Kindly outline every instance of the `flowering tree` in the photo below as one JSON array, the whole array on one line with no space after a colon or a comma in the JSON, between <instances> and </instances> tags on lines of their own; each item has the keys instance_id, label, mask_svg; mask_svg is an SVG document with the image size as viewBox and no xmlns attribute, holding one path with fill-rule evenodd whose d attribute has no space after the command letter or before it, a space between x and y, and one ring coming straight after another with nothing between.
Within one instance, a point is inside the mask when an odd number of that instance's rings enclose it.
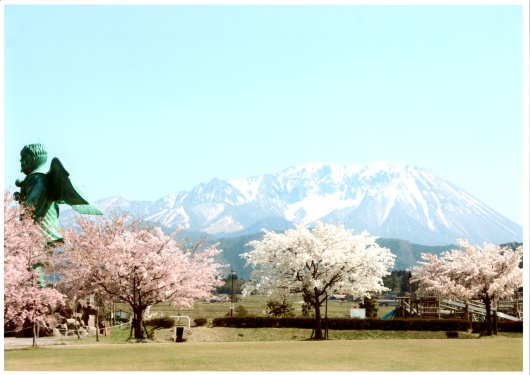
<instances>
[{"instance_id":1,"label":"flowering tree","mask_svg":"<svg viewBox=\"0 0 530 375\"><path fill-rule=\"evenodd\" d=\"M144 338L142 327L143 315L148 306L165 301L169 301L176 305L191 307L194 299L208 297L213 288L222 284L219 278L222 266L213 259L219 252L216 245L203 249L200 242L189 248L184 242L178 243L173 239L179 228L168 236L158 227L141 226L139 221L127 221L126 215L114 215L111 219L93 220L81 216L76 219L79 231L69 229L65 234L64 252L65 266L63 273L64 281L82 285L84 280L90 284L93 291L101 295L123 299L133 309L135 338L140 339Z\"/></svg>"},{"instance_id":2,"label":"flowering tree","mask_svg":"<svg viewBox=\"0 0 530 375\"><path fill-rule=\"evenodd\" d=\"M46 247L46 240L41 231L40 227L31 217L31 212L25 207L14 202L12 194L8 191L4 191L4 325L10 323L15 327L15 331L21 330L27 321L33 326L33 343L35 347L36 323L41 320L57 306L64 303L64 296L55 289L42 287L39 282L45 268L49 263L50 256L53 249Z\"/></svg>"},{"instance_id":3,"label":"flowering tree","mask_svg":"<svg viewBox=\"0 0 530 375\"><path fill-rule=\"evenodd\" d=\"M357 236L340 225L333 225L317 222L315 228L310 230L301 225L280 234L264 230L265 235L261 241L251 241L248 245L254 247L253 251L240 255L255 268L249 281L246 285L243 294L248 295L254 290L266 292L270 295L277 290L283 290L289 293L302 293L305 299L315 310L315 339L322 339L320 307L330 293L348 293L358 297L363 297L371 291L376 292L386 290L382 281L382 277L389 274L388 269L394 265L394 257L388 249L379 247L375 241L377 237L371 237L365 232Z\"/></svg>"},{"instance_id":4,"label":"flowering tree","mask_svg":"<svg viewBox=\"0 0 530 375\"><path fill-rule=\"evenodd\" d=\"M470 245L466 240L456 239L461 248L441 253L440 256L425 253L421 256L426 262L419 262L422 266L413 267L412 270L415 275L411 282L419 282L418 295L433 295L450 299L460 299L466 301L478 298L482 299L486 308L486 330L488 335L492 335L491 312L491 303L494 298L501 298L512 296L517 288L521 287L523 282L523 273L519 265L522 260L523 247L521 246L514 250L509 247L502 247L497 245L485 243L483 248Z\"/></svg>"}]
</instances>

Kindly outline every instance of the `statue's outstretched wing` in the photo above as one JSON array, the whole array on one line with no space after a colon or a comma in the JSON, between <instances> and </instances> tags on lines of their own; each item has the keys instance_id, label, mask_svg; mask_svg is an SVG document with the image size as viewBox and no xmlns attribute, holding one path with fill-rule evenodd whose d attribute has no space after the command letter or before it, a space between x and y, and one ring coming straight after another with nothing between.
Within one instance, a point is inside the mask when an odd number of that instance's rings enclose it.
<instances>
[{"instance_id":1,"label":"statue's outstretched wing","mask_svg":"<svg viewBox=\"0 0 530 375\"><path fill-rule=\"evenodd\" d=\"M83 214L100 215L104 214L96 206L88 201L84 196L80 187L70 175L68 171L64 167L61 161L57 158L53 158L51 162L50 169L47 175L50 188L53 199L59 203L69 204L75 210Z\"/></svg>"}]
</instances>

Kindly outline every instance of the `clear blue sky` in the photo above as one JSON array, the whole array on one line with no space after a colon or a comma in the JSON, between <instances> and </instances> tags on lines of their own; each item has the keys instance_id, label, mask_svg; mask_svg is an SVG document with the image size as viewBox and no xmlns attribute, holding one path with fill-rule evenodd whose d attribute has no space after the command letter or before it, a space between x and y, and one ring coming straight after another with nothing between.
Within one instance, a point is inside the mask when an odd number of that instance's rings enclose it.
<instances>
[{"instance_id":1,"label":"clear blue sky","mask_svg":"<svg viewBox=\"0 0 530 375\"><path fill-rule=\"evenodd\" d=\"M175 191L187 191L214 178L235 179L273 172L317 161L345 164L362 164L378 160L402 162L427 168L456 184L513 221L523 224L523 57L523 7L519 5L371 6L245 6L25 5L19 5L4 5L4 188L14 187L14 180L21 177L18 153L25 144L41 142L47 147L49 158L59 156L73 175L85 185L85 194L93 201L116 195L131 200L153 201Z\"/></svg>"}]
</instances>

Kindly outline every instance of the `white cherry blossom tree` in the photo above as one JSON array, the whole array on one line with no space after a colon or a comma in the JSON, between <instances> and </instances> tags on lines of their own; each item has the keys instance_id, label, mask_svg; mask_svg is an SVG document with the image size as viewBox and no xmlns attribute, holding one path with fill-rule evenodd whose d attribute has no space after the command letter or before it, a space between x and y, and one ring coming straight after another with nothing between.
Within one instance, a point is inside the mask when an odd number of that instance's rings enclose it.
<instances>
[{"instance_id":1,"label":"white cherry blossom tree","mask_svg":"<svg viewBox=\"0 0 530 375\"><path fill-rule=\"evenodd\" d=\"M418 295L432 295L445 298L469 301L473 299L482 299L486 309L486 331L488 335L492 334L491 304L493 299L511 297L517 289L523 285L523 271L520 267L524 247L520 246L514 250L507 246L503 247L485 242L484 247L473 246L463 239L456 239L461 249L454 249L441 253L440 257L427 253L422 254L422 258L426 262L417 262L422 265L411 268L415 277L410 282L419 282L418 289Z\"/></svg>"},{"instance_id":2,"label":"white cherry blossom tree","mask_svg":"<svg viewBox=\"0 0 530 375\"><path fill-rule=\"evenodd\" d=\"M55 307L64 303L64 296L55 289L40 285L40 280L49 263L53 249L47 246L45 237L43 236L39 225L34 222L30 210L22 205L14 202L12 194L8 191L4 191L4 325L10 323L15 327L15 331L21 330L27 321L33 326L33 346L36 346L36 323L45 319L46 315L52 313Z\"/></svg>"},{"instance_id":3,"label":"white cherry blossom tree","mask_svg":"<svg viewBox=\"0 0 530 375\"><path fill-rule=\"evenodd\" d=\"M65 266L63 273L64 282L70 282L81 285L80 279L86 280L94 292L113 298L121 298L133 309L135 338L140 339L144 338L142 323L144 313L148 307L157 303L168 301L175 305L191 307L194 299L209 297L212 290L223 282L219 278L222 265L214 259L220 252L215 245L203 249L202 243L197 243L190 247L186 245L184 241L178 242L173 239L180 229L176 229L171 235L167 235L158 227L141 226L139 221L128 221L126 215L113 215L110 219L102 218L98 220L82 217L76 219L79 230L69 229L65 234L64 252Z\"/></svg>"},{"instance_id":4,"label":"white cherry blossom tree","mask_svg":"<svg viewBox=\"0 0 530 375\"><path fill-rule=\"evenodd\" d=\"M254 269L242 294L247 295L254 291L265 292L269 294L282 290L288 293L302 293L305 299L315 310L315 339L323 339L320 308L329 294L336 293L351 294L356 297L363 297L369 293L388 290L384 287L382 277L389 274L389 269L393 267L395 256L386 248L381 247L375 242L376 238L365 232L356 236L342 225L335 225L316 222L315 228L311 230L301 225L281 233L277 233L266 231L262 240L247 243L255 249L241 255Z\"/></svg>"}]
</instances>

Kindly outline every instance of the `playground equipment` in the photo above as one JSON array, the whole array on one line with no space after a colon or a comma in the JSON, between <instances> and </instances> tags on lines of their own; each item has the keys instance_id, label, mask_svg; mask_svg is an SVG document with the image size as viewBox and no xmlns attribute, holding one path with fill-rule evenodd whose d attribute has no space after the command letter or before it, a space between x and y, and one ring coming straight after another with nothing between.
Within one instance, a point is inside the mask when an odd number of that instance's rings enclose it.
<instances>
[{"instance_id":1,"label":"playground equipment","mask_svg":"<svg viewBox=\"0 0 530 375\"><path fill-rule=\"evenodd\" d=\"M390 311L382 317L382 321L383 320L393 317L397 310L397 308L394 309Z\"/></svg>"},{"instance_id":2,"label":"playground equipment","mask_svg":"<svg viewBox=\"0 0 530 375\"><path fill-rule=\"evenodd\" d=\"M443 299L434 297L423 297L415 298L415 293L410 297L396 297L395 302L396 308L385 315L382 319L386 319L392 317L424 317L447 318L459 318L469 320L483 320L486 313L486 309L483 303L477 300L467 302L463 301ZM522 295L517 294L514 298L493 301L491 312L499 318L515 321L523 320L523 304Z\"/></svg>"},{"instance_id":3,"label":"playground equipment","mask_svg":"<svg viewBox=\"0 0 530 375\"><path fill-rule=\"evenodd\" d=\"M458 301L446 300L442 300L442 303L448 306L453 306L457 308L463 308L469 311L476 312L480 314L485 315L486 313L486 309L482 307L473 305L468 303L463 303ZM502 318L516 321L521 319L501 312L496 309L492 309L496 314L498 318Z\"/></svg>"},{"instance_id":4,"label":"playground equipment","mask_svg":"<svg viewBox=\"0 0 530 375\"><path fill-rule=\"evenodd\" d=\"M413 275L410 271L408 276L410 288L410 292L407 297L395 297L395 309L390 312L382 318L385 319L392 317L421 317L450 318L459 318L469 320L484 320L486 313L486 308L479 296L474 301L465 301L451 300L429 296L417 296L418 284L410 282ZM500 300L496 299L492 300L491 311L497 318L518 321L523 320L523 297L522 288L520 288L509 298Z\"/></svg>"}]
</instances>

